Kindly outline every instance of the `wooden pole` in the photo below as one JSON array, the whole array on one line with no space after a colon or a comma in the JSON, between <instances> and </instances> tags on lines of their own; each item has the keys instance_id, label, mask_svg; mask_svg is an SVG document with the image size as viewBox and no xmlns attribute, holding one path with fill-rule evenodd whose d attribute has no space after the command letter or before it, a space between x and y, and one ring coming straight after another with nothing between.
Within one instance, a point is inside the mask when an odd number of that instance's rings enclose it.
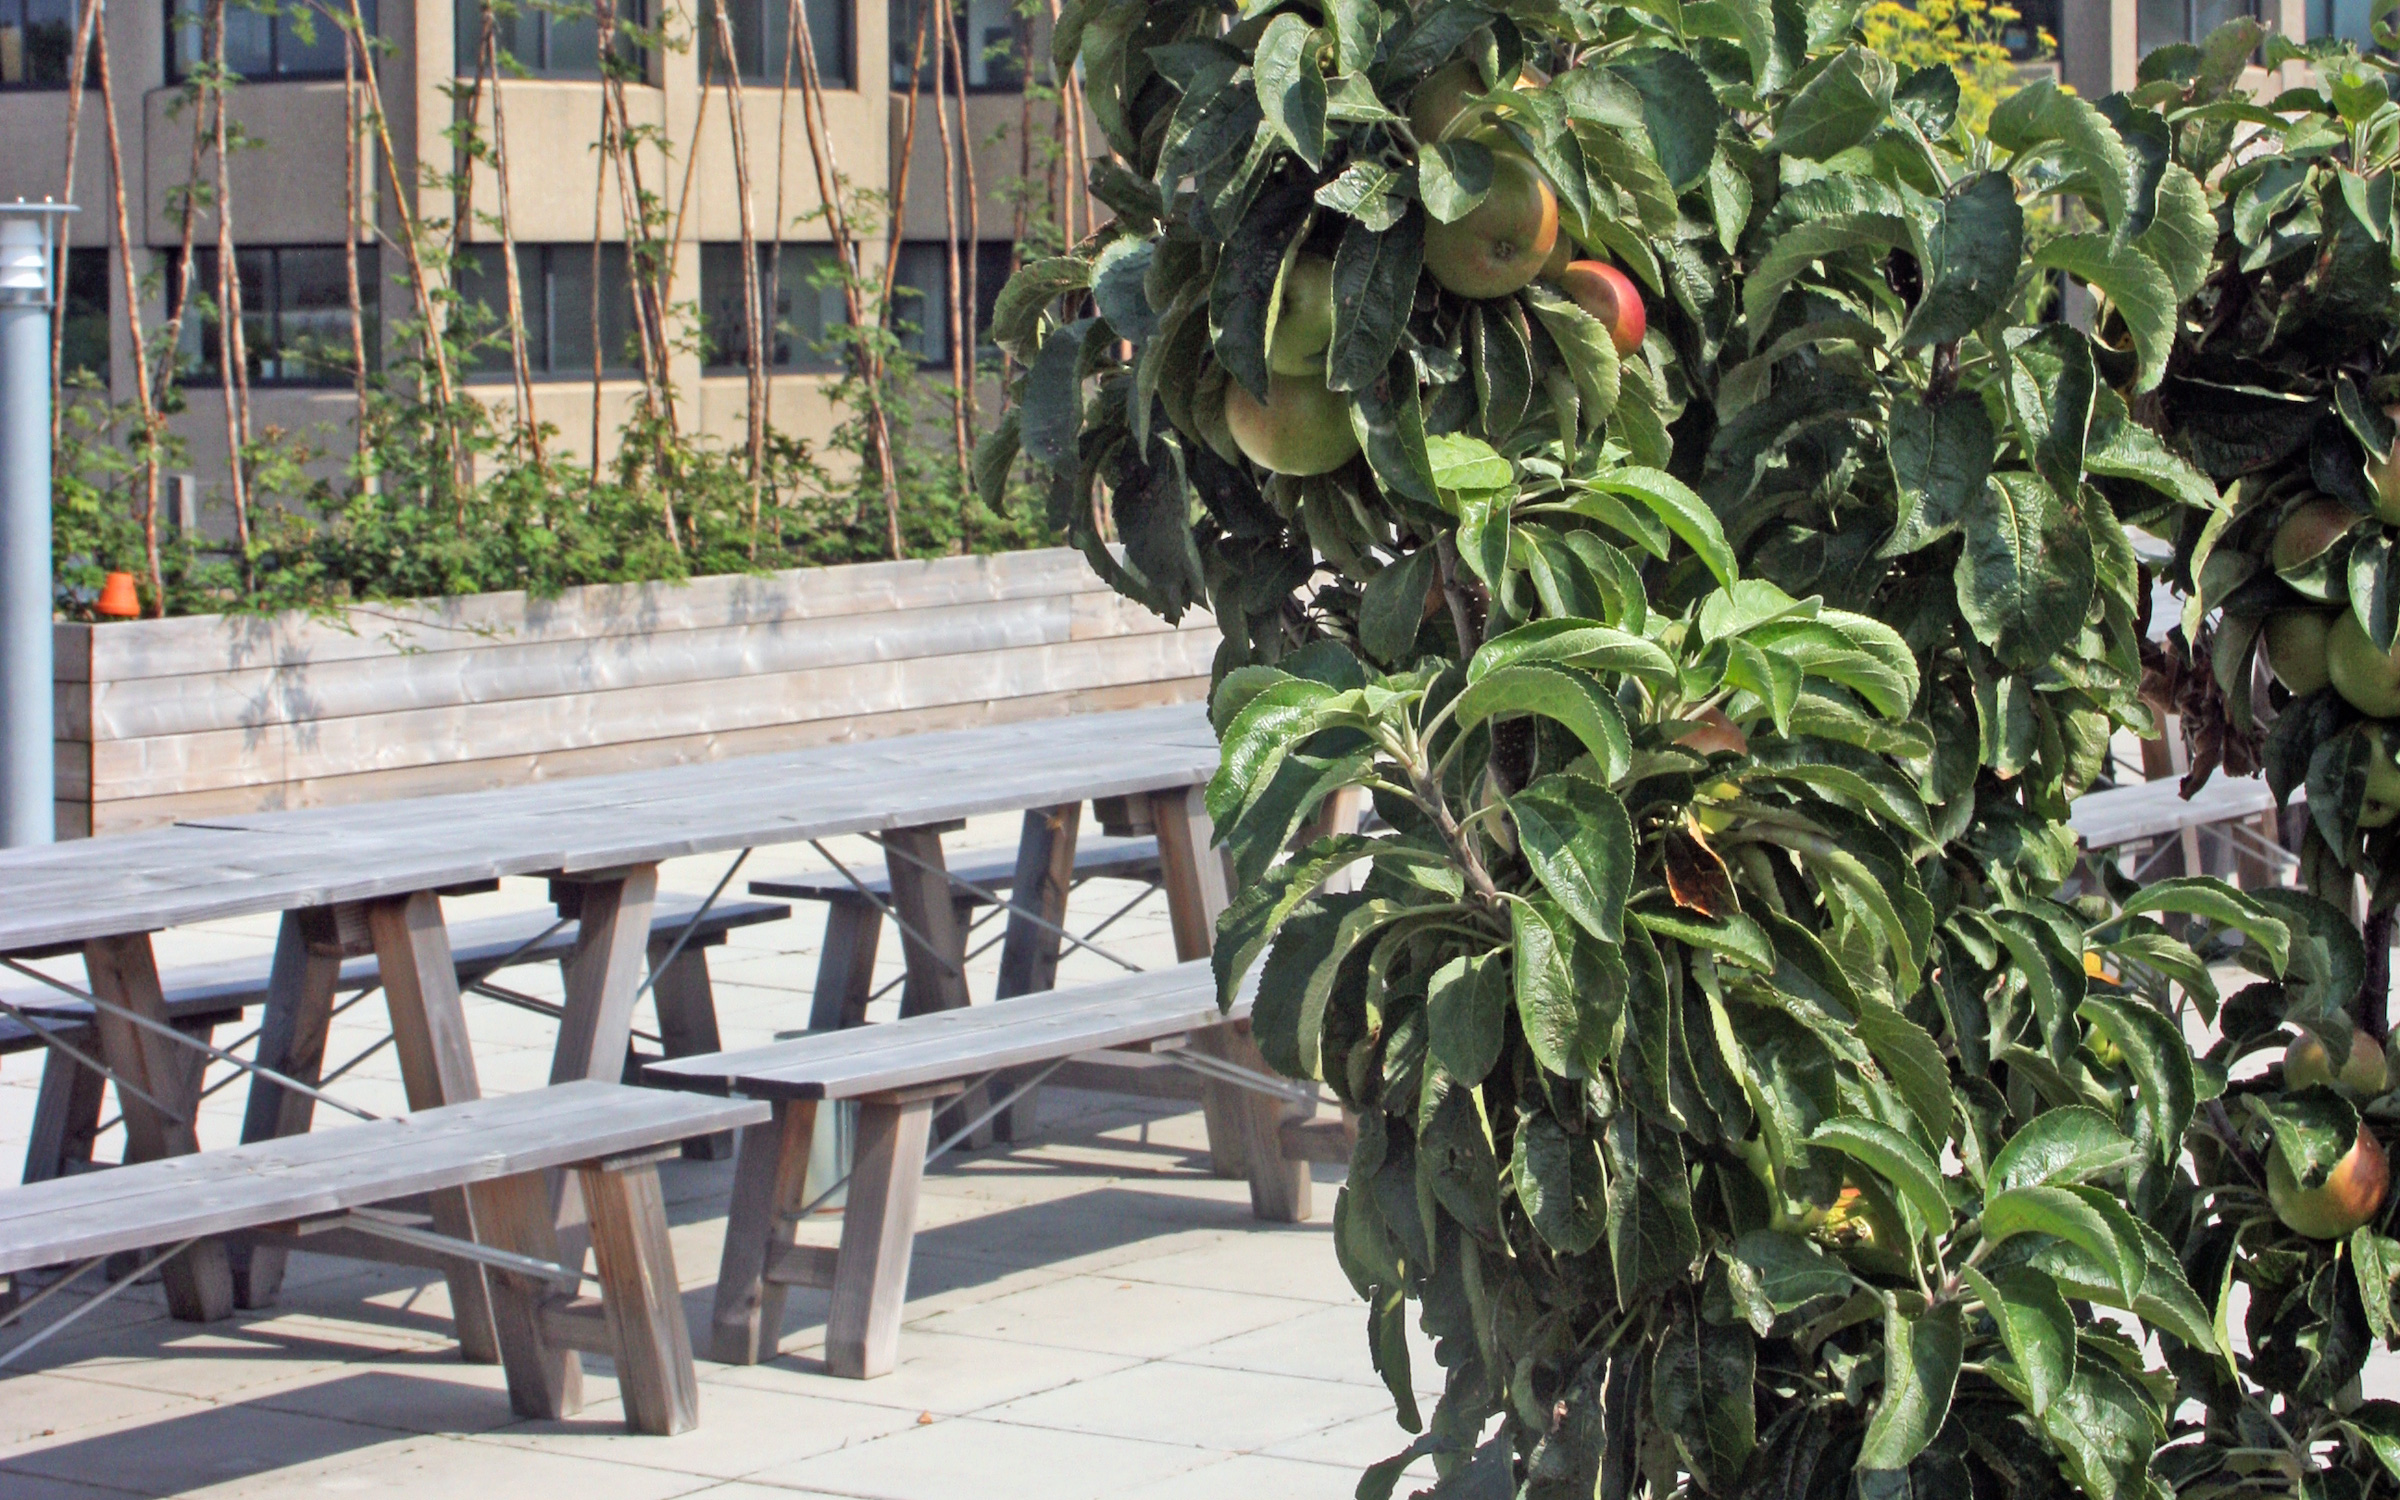
<instances>
[{"instance_id":1,"label":"wooden pole","mask_svg":"<svg viewBox=\"0 0 2400 1500\"><path fill-rule=\"evenodd\" d=\"M210 92L215 164L215 202L221 392L224 402L229 481L241 575L245 592L255 586L246 467L249 432L247 349L230 200L229 135L226 113L227 73L223 0L214 0L210 8L209 54L213 77Z\"/></svg>"},{"instance_id":2,"label":"wooden pole","mask_svg":"<svg viewBox=\"0 0 2400 1500\"><path fill-rule=\"evenodd\" d=\"M519 414L518 435L539 466L545 463L539 424L534 408L534 391L524 324L524 311L511 215L511 189L506 150L505 118L499 74L496 23L488 3L484 8L483 55L479 62L479 73L488 72L491 80L492 124L491 150L497 196L497 226L500 236L511 355Z\"/></svg>"},{"instance_id":3,"label":"wooden pole","mask_svg":"<svg viewBox=\"0 0 2400 1500\"><path fill-rule=\"evenodd\" d=\"M953 436L961 475L971 472L971 456L965 417L966 347L961 337L959 312L963 282L960 263L960 226L958 142L954 140L950 120L950 102L939 87L937 74L936 117L943 155L947 349L952 378ZM966 135L965 86L956 36L955 15L948 0L933 4L940 72L952 75L960 136Z\"/></svg>"},{"instance_id":4,"label":"wooden pole","mask_svg":"<svg viewBox=\"0 0 2400 1500\"><path fill-rule=\"evenodd\" d=\"M143 424L143 523L146 566L151 586L150 611L154 617L164 617L165 597L158 519L162 478L160 456L164 420L151 378L148 343L141 310L139 280L134 261L120 130L116 112L105 15L105 0L93 0L102 17L95 36L109 166L109 183L114 225L115 256L120 272L120 290L127 310L138 406ZM164 352L162 364L172 368L173 350L171 343ZM188 243L183 264L188 275Z\"/></svg>"},{"instance_id":5,"label":"wooden pole","mask_svg":"<svg viewBox=\"0 0 2400 1500\"><path fill-rule=\"evenodd\" d=\"M93 29L100 14L99 0L85 0L71 51L67 125L61 202L73 203L76 196L76 174L85 77L88 69ZM62 232L59 243L59 288L52 307L52 339L51 362L52 391L50 440L54 451L58 446L63 418L64 338L68 309L65 269L69 236Z\"/></svg>"},{"instance_id":6,"label":"wooden pole","mask_svg":"<svg viewBox=\"0 0 2400 1500\"><path fill-rule=\"evenodd\" d=\"M363 43L345 25L341 26L344 42L345 160L345 232L344 241L345 287L351 339L354 404L354 437L359 486L366 486L370 443L368 420L368 362L365 337L362 279L358 243L365 187L361 143L363 112L357 86L357 50Z\"/></svg>"}]
</instances>

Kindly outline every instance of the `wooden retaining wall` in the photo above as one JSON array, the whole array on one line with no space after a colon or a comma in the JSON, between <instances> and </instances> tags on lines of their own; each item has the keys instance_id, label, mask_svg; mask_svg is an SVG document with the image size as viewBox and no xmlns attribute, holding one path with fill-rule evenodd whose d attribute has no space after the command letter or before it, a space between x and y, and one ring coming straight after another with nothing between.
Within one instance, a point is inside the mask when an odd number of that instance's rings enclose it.
<instances>
[{"instance_id":1,"label":"wooden retaining wall","mask_svg":"<svg viewBox=\"0 0 2400 1500\"><path fill-rule=\"evenodd\" d=\"M835 741L1192 699L1203 696L1218 633L1205 613L1174 629L1106 588L1076 551L1055 549L1009 555L860 565L666 584L586 587L543 602L514 592L351 611L339 621L298 614L56 626L59 836L115 832L229 812L413 796L732 756Z\"/></svg>"}]
</instances>

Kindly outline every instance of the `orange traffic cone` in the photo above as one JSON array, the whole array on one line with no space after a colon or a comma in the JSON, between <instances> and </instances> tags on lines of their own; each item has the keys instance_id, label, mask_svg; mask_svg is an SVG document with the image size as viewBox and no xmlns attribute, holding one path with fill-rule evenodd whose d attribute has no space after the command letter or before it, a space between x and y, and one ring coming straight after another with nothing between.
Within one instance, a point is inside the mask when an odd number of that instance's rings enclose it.
<instances>
[{"instance_id":1,"label":"orange traffic cone","mask_svg":"<svg viewBox=\"0 0 2400 1500\"><path fill-rule=\"evenodd\" d=\"M143 612L131 572L109 572L94 609L100 616L120 618L136 618Z\"/></svg>"}]
</instances>

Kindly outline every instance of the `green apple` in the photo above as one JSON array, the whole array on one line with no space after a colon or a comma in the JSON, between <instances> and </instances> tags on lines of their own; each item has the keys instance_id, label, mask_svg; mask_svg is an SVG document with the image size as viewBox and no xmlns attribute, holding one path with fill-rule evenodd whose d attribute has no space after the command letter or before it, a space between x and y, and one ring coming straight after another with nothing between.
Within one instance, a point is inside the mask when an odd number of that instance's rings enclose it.
<instances>
[{"instance_id":1,"label":"green apple","mask_svg":"<svg viewBox=\"0 0 2400 1500\"><path fill-rule=\"evenodd\" d=\"M2267 660L2276 678L2296 696L2305 697L2327 685L2327 638L2335 616L2331 612L2306 609L2284 610L2268 617L2263 628L2263 642Z\"/></svg>"},{"instance_id":2,"label":"green apple","mask_svg":"<svg viewBox=\"0 0 2400 1500\"><path fill-rule=\"evenodd\" d=\"M1509 296L1531 282L1553 250L1559 234L1556 194L1528 159L1516 152L1495 150L1493 184L1483 201L1456 222L1427 224L1423 256L1425 269L1445 288L1463 297L1485 299Z\"/></svg>"},{"instance_id":3,"label":"green apple","mask_svg":"<svg viewBox=\"0 0 2400 1500\"><path fill-rule=\"evenodd\" d=\"M2327 636L2326 666L2329 680L2339 694L2362 713L2377 719L2400 717L2400 653L2379 651L2370 641L2354 610L2345 609L2336 619Z\"/></svg>"},{"instance_id":4,"label":"green apple","mask_svg":"<svg viewBox=\"0 0 2400 1500\"><path fill-rule=\"evenodd\" d=\"M1360 445L1350 420L1349 397L1328 390L1321 376L1275 374L1270 377L1270 399L1262 403L1237 381L1227 383L1223 412L1233 440L1245 457L1276 473L1298 476L1322 475L1340 467L1359 451Z\"/></svg>"},{"instance_id":5,"label":"green apple","mask_svg":"<svg viewBox=\"0 0 2400 1500\"><path fill-rule=\"evenodd\" d=\"M2387 1091L2388 1067L2384 1049L2375 1037L2363 1029L2354 1028L2349 1056L2337 1075L2331 1061L2330 1048L2315 1033L2303 1030L2285 1053L2283 1080L2287 1091L2337 1084L2355 1094L2373 1098Z\"/></svg>"},{"instance_id":6,"label":"green apple","mask_svg":"<svg viewBox=\"0 0 2400 1500\"><path fill-rule=\"evenodd\" d=\"M1334 320L1333 261L1320 256L1304 254L1296 258L1284 275L1273 336L1269 345L1269 370L1284 375L1325 374L1325 352L1331 341Z\"/></svg>"},{"instance_id":7,"label":"green apple","mask_svg":"<svg viewBox=\"0 0 2400 1500\"><path fill-rule=\"evenodd\" d=\"M2270 545L2270 565L2296 590L2317 600L2338 601L2346 596L2346 579L2339 568L2326 566L2326 556L2362 518L2361 514L2339 500L2321 496L2298 505L2281 521Z\"/></svg>"},{"instance_id":8,"label":"green apple","mask_svg":"<svg viewBox=\"0 0 2400 1500\"><path fill-rule=\"evenodd\" d=\"M2270 1206L2289 1230L2316 1240L2340 1240L2372 1221L2383 1204L2391 1181L2387 1154L2368 1126L2362 1122L2355 1145L2336 1165L2324 1183L2314 1188L2302 1187L2280 1150L2270 1145L2267 1151L2267 1184Z\"/></svg>"}]
</instances>

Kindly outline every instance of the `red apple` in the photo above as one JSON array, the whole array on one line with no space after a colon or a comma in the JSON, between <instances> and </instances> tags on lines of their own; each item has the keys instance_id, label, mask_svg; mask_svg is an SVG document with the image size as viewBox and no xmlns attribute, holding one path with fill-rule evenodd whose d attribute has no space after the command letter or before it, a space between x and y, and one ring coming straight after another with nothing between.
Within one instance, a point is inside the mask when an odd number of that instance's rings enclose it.
<instances>
[{"instance_id":1,"label":"red apple","mask_svg":"<svg viewBox=\"0 0 2400 1500\"><path fill-rule=\"evenodd\" d=\"M1559 285L1568 296L1607 328L1620 356L1629 355L1641 345L1646 332L1646 309L1636 285L1625 273L1607 262L1588 260L1571 262L1558 277Z\"/></svg>"}]
</instances>

